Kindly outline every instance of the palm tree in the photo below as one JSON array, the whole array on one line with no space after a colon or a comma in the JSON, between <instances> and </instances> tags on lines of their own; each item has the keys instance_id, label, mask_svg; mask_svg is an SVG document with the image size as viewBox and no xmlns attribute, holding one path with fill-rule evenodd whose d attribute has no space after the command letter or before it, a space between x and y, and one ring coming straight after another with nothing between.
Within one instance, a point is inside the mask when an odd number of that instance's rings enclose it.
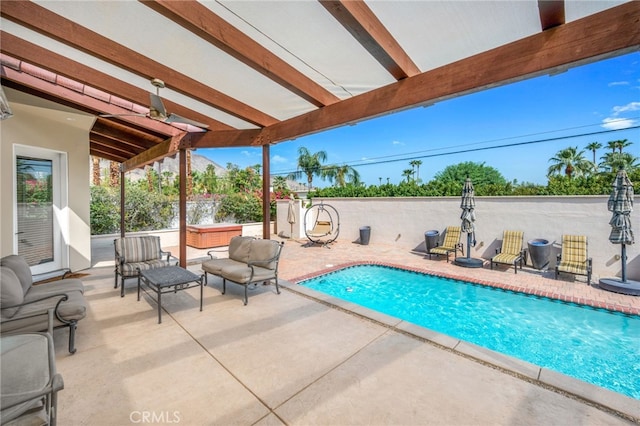
<instances>
[{"instance_id":1,"label":"palm tree","mask_svg":"<svg viewBox=\"0 0 640 426\"><path fill-rule=\"evenodd\" d=\"M299 179L304 175L307 177L308 189L312 190L312 183L314 175L322 176L323 172L322 162L326 161L327 156L326 152L321 150L313 154L311 154L306 147L300 147L298 151L299 156L298 159L297 170L289 175L289 178L294 180Z\"/></svg>"},{"instance_id":2,"label":"palm tree","mask_svg":"<svg viewBox=\"0 0 640 426\"><path fill-rule=\"evenodd\" d=\"M607 148L611 149L614 154L615 152L618 147L617 141L609 141L607 144Z\"/></svg>"},{"instance_id":3,"label":"palm tree","mask_svg":"<svg viewBox=\"0 0 640 426\"><path fill-rule=\"evenodd\" d=\"M357 170L352 167L348 165L344 165L340 166L329 166L325 167L323 172L323 176L328 178L331 183L335 181L338 187L345 187L347 182L351 183L356 184L360 183L360 176Z\"/></svg>"},{"instance_id":4,"label":"palm tree","mask_svg":"<svg viewBox=\"0 0 640 426\"><path fill-rule=\"evenodd\" d=\"M284 176L276 176L273 178L272 185L275 191L276 190L286 190L287 188L287 182Z\"/></svg>"},{"instance_id":5,"label":"palm tree","mask_svg":"<svg viewBox=\"0 0 640 426\"><path fill-rule=\"evenodd\" d=\"M549 177L555 174L560 174L564 173L567 177L580 176L593 172L595 169L595 165L584 157L584 151L578 151L578 147L568 147L556 153L557 154L548 161L555 162L548 168L548 175Z\"/></svg>"},{"instance_id":6,"label":"palm tree","mask_svg":"<svg viewBox=\"0 0 640 426\"><path fill-rule=\"evenodd\" d=\"M624 140L618 140L616 141L616 145L619 150L619 154L623 152L623 148L625 148L633 144L629 141L626 139L622 139Z\"/></svg>"},{"instance_id":7,"label":"palm tree","mask_svg":"<svg viewBox=\"0 0 640 426\"><path fill-rule=\"evenodd\" d=\"M603 157L601 157L602 162L600 163L599 167L608 172L616 172L623 168L629 172L640 166L638 163L639 159L635 157L629 153L625 153L615 152L611 153L607 152Z\"/></svg>"},{"instance_id":8,"label":"palm tree","mask_svg":"<svg viewBox=\"0 0 640 426\"><path fill-rule=\"evenodd\" d=\"M422 162L421 160L413 160L408 163L413 167L411 168L416 168L416 175L415 180L418 181L419 181L419 169Z\"/></svg>"},{"instance_id":9,"label":"palm tree","mask_svg":"<svg viewBox=\"0 0 640 426\"><path fill-rule=\"evenodd\" d=\"M96 156L91 156L92 160L92 182L94 186L99 186L100 184L101 178L100 180L101 175L100 170L100 158Z\"/></svg>"},{"instance_id":10,"label":"palm tree","mask_svg":"<svg viewBox=\"0 0 640 426\"><path fill-rule=\"evenodd\" d=\"M406 169L402 172L402 176L407 178L407 183L409 183L412 176L413 176L414 170L412 169Z\"/></svg>"},{"instance_id":11,"label":"palm tree","mask_svg":"<svg viewBox=\"0 0 640 426\"><path fill-rule=\"evenodd\" d=\"M596 163L596 151L601 148L602 148L602 144L598 142L591 142L584 148L591 151L592 151L593 156L593 160L594 166Z\"/></svg>"}]
</instances>

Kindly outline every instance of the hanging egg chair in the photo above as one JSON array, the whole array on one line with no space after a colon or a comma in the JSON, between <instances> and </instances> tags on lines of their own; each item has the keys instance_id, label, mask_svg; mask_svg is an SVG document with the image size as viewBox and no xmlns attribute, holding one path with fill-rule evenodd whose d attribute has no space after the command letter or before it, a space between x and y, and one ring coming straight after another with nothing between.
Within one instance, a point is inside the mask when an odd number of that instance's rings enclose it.
<instances>
[{"instance_id":1,"label":"hanging egg chair","mask_svg":"<svg viewBox=\"0 0 640 426\"><path fill-rule=\"evenodd\" d=\"M306 236L312 244L321 244L325 246L336 240L339 234L339 215L337 211L333 206L321 202L311 206L306 212L304 216L304 227Z\"/></svg>"}]
</instances>

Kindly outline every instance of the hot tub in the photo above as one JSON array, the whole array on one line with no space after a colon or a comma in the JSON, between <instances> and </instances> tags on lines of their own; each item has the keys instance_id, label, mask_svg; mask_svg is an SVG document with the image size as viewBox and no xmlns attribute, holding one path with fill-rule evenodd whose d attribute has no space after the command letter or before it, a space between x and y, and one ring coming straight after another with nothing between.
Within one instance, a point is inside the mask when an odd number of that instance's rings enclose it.
<instances>
[{"instance_id":1,"label":"hot tub","mask_svg":"<svg viewBox=\"0 0 640 426\"><path fill-rule=\"evenodd\" d=\"M221 224L205 225L191 225L187 226L187 246L188 246L200 249L217 247L229 245L230 240L235 236L240 236L242 233L242 225L225 223L219 223Z\"/></svg>"}]
</instances>

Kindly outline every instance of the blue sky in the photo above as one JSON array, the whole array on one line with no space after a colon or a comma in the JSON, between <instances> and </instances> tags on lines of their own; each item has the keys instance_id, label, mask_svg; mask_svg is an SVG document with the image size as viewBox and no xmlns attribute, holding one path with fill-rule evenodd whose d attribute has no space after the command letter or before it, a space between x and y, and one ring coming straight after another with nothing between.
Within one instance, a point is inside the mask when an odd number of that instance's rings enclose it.
<instances>
[{"instance_id":1,"label":"blue sky","mask_svg":"<svg viewBox=\"0 0 640 426\"><path fill-rule=\"evenodd\" d=\"M447 166L467 161L482 162L499 170L507 180L545 184L549 160L560 150L574 145L581 149L591 142L599 142L606 146L607 141L625 139L634 143L626 151L640 157L640 129L631 127L640 125L640 51L625 55L570 69L566 72L552 76L547 75L437 103L430 107L413 109L281 143L271 147L271 170L273 174L288 173L296 170L298 148L304 145L310 152L327 151L327 164L349 164L357 169L363 182L369 185L387 182L397 183L403 179L402 172L410 167L409 160L421 159L420 178L425 183ZM244 167L262 163L262 148L235 148L231 149L203 149L196 151L224 167L229 163ZM443 155L447 153L522 143L522 145ZM328 186L326 182L314 177L314 186ZM598 160L605 152L604 148L597 152ZM587 158L592 159L591 151L584 151Z\"/></svg>"}]
</instances>

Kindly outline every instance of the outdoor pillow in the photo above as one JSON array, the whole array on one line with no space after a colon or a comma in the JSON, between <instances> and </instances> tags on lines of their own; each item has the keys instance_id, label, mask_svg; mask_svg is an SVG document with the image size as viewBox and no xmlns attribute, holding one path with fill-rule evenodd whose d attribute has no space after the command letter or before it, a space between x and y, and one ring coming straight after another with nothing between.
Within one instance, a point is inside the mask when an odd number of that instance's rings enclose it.
<instances>
[{"instance_id":1,"label":"outdoor pillow","mask_svg":"<svg viewBox=\"0 0 640 426\"><path fill-rule=\"evenodd\" d=\"M29 266L25 258L21 256L17 255L10 255L5 257L0 260L0 266L9 267L15 274L19 280L23 290L23 296L27 293L31 287L33 282L32 274Z\"/></svg>"},{"instance_id":2,"label":"outdoor pillow","mask_svg":"<svg viewBox=\"0 0 640 426\"><path fill-rule=\"evenodd\" d=\"M24 297L21 285L18 278L12 269L5 266L0 266L0 308L2 308L2 316L5 318L9 318L13 317L20 307L6 309L3 308L16 305L23 303Z\"/></svg>"}]
</instances>

